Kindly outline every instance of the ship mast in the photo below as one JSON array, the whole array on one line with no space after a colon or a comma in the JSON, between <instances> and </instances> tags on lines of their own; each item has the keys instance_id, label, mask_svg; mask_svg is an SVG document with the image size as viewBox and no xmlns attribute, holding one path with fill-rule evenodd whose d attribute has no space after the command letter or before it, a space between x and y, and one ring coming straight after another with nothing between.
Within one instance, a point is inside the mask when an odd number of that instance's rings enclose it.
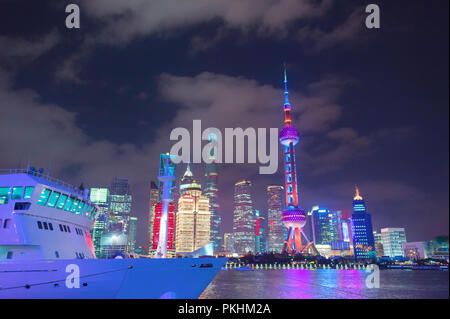
<instances>
[{"instance_id":1,"label":"ship mast","mask_svg":"<svg viewBox=\"0 0 450 319\"><path fill-rule=\"evenodd\" d=\"M170 164L170 156L168 155L165 159L164 171L162 175L158 176L159 181L163 183L162 204L162 210L160 222L160 227L158 244L156 253L154 258L167 258L167 252L168 230L168 223L169 205L172 200L171 195L170 189L171 183L175 178L173 174L169 168Z\"/></svg>"}]
</instances>

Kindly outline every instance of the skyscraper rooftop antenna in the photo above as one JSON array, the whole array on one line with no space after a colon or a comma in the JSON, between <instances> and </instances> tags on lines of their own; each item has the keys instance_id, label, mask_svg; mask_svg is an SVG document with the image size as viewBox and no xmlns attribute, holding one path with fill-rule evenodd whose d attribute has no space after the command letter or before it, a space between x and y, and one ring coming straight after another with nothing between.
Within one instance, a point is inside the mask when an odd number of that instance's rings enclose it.
<instances>
[{"instance_id":1,"label":"skyscraper rooftop antenna","mask_svg":"<svg viewBox=\"0 0 450 319\"><path fill-rule=\"evenodd\" d=\"M361 200L363 199L362 196L360 196L359 190L357 186L355 184L355 195L354 200Z\"/></svg>"}]
</instances>

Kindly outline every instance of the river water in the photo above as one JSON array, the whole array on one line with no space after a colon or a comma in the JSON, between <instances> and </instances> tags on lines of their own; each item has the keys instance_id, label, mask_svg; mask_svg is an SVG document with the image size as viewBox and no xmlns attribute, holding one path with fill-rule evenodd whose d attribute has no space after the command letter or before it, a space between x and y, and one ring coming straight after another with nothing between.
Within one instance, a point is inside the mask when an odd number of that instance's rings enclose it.
<instances>
[{"instance_id":1,"label":"river water","mask_svg":"<svg viewBox=\"0 0 450 319\"><path fill-rule=\"evenodd\" d=\"M245 271L233 269L220 271L216 277L205 290L199 299L336 299L372 299L387 298L391 299L398 298L406 299L439 298L449 298L449 271L411 270L380 270L379 281L379 288L366 288L366 277L370 274L363 270L343 270L329 269L307 270L300 269L272 270L249 270Z\"/></svg>"}]
</instances>

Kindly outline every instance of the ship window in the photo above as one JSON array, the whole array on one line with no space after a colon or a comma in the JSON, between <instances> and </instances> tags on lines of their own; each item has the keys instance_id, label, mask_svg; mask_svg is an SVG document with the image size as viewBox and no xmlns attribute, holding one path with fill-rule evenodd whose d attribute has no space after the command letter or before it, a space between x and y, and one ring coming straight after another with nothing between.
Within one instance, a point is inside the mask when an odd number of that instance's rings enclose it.
<instances>
[{"instance_id":1,"label":"ship window","mask_svg":"<svg viewBox=\"0 0 450 319\"><path fill-rule=\"evenodd\" d=\"M77 210L78 204L79 206L80 200L78 199L76 199L73 204L71 210L72 214L73 213Z\"/></svg>"},{"instance_id":2,"label":"ship window","mask_svg":"<svg viewBox=\"0 0 450 319\"><path fill-rule=\"evenodd\" d=\"M13 255L13 252L12 251L8 251L6 259L7 258L8 259L12 259Z\"/></svg>"},{"instance_id":3,"label":"ship window","mask_svg":"<svg viewBox=\"0 0 450 319\"><path fill-rule=\"evenodd\" d=\"M40 205L45 206L45 203L46 205L48 199L51 192L52 191L48 189L43 189L39 198L38 203Z\"/></svg>"},{"instance_id":4,"label":"ship window","mask_svg":"<svg viewBox=\"0 0 450 319\"><path fill-rule=\"evenodd\" d=\"M288 172L288 174L291 170L291 166L292 165L288 164L286 166L286 172Z\"/></svg>"},{"instance_id":5,"label":"ship window","mask_svg":"<svg viewBox=\"0 0 450 319\"><path fill-rule=\"evenodd\" d=\"M73 197L69 197L67 200L67 201L64 208L65 211L70 211L70 209L74 199Z\"/></svg>"},{"instance_id":6,"label":"ship window","mask_svg":"<svg viewBox=\"0 0 450 319\"><path fill-rule=\"evenodd\" d=\"M59 225L60 231L63 232L64 230L63 231L63 227L60 223Z\"/></svg>"},{"instance_id":7,"label":"ship window","mask_svg":"<svg viewBox=\"0 0 450 319\"><path fill-rule=\"evenodd\" d=\"M81 201L76 211L77 216L78 215L80 214L83 207L84 207L85 203L84 201Z\"/></svg>"},{"instance_id":8,"label":"ship window","mask_svg":"<svg viewBox=\"0 0 450 319\"><path fill-rule=\"evenodd\" d=\"M43 222L39 221L37 223L39 229L42 229L42 223Z\"/></svg>"},{"instance_id":9,"label":"ship window","mask_svg":"<svg viewBox=\"0 0 450 319\"><path fill-rule=\"evenodd\" d=\"M10 187L0 187L0 204L6 204L8 203L8 199L10 195L11 189Z\"/></svg>"},{"instance_id":10,"label":"ship window","mask_svg":"<svg viewBox=\"0 0 450 319\"><path fill-rule=\"evenodd\" d=\"M16 204L15 202L14 210L28 210L30 208L31 204L30 202L17 202Z\"/></svg>"},{"instance_id":11,"label":"ship window","mask_svg":"<svg viewBox=\"0 0 450 319\"><path fill-rule=\"evenodd\" d=\"M46 230L48 230L48 226L47 222L43 222L44 228Z\"/></svg>"},{"instance_id":12,"label":"ship window","mask_svg":"<svg viewBox=\"0 0 450 319\"><path fill-rule=\"evenodd\" d=\"M53 231L53 227L52 223L49 223L49 227L51 231Z\"/></svg>"},{"instance_id":13,"label":"ship window","mask_svg":"<svg viewBox=\"0 0 450 319\"><path fill-rule=\"evenodd\" d=\"M288 183L292 182L292 178L291 174L288 174L287 177L287 181Z\"/></svg>"},{"instance_id":14,"label":"ship window","mask_svg":"<svg viewBox=\"0 0 450 319\"><path fill-rule=\"evenodd\" d=\"M13 187L12 192L12 194L11 199L14 200L18 200L22 199L23 189L23 187Z\"/></svg>"},{"instance_id":15,"label":"ship window","mask_svg":"<svg viewBox=\"0 0 450 319\"><path fill-rule=\"evenodd\" d=\"M67 227L66 225L63 225L65 233L66 232L68 232Z\"/></svg>"},{"instance_id":16,"label":"ship window","mask_svg":"<svg viewBox=\"0 0 450 319\"><path fill-rule=\"evenodd\" d=\"M59 252L57 251L55 251L55 257L58 258L59 258Z\"/></svg>"},{"instance_id":17,"label":"ship window","mask_svg":"<svg viewBox=\"0 0 450 319\"><path fill-rule=\"evenodd\" d=\"M61 195L59 198L58 202L56 206L57 209L61 209L63 208L66 201L68 197L68 195L62 194Z\"/></svg>"},{"instance_id":18,"label":"ship window","mask_svg":"<svg viewBox=\"0 0 450 319\"><path fill-rule=\"evenodd\" d=\"M47 204L48 207L55 207L56 204L59 197L60 197L61 193L57 192L53 192Z\"/></svg>"},{"instance_id":19,"label":"ship window","mask_svg":"<svg viewBox=\"0 0 450 319\"><path fill-rule=\"evenodd\" d=\"M10 222L12 220L8 219L5 219L3 224L3 228L9 228Z\"/></svg>"},{"instance_id":20,"label":"ship window","mask_svg":"<svg viewBox=\"0 0 450 319\"><path fill-rule=\"evenodd\" d=\"M71 232L70 227L71 226L67 226L68 232L70 233Z\"/></svg>"},{"instance_id":21,"label":"ship window","mask_svg":"<svg viewBox=\"0 0 450 319\"><path fill-rule=\"evenodd\" d=\"M34 186L29 186L25 187L24 199L30 199L34 189Z\"/></svg>"},{"instance_id":22,"label":"ship window","mask_svg":"<svg viewBox=\"0 0 450 319\"><path fill-rule=\"evenodd\" d=\"M86 202L85 206L83 208L82 215L84 215L88 216L88 213L85 214L85 213L89 208L89 203Z\"/></svg>"}]
</instances>

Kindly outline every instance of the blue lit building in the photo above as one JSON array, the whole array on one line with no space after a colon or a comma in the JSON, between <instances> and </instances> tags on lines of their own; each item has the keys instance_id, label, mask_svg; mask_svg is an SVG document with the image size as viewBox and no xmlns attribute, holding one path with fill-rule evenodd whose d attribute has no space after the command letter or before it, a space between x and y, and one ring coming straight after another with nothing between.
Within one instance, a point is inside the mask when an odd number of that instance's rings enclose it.
<instances>
[{"instance_id":1,"label":"blue lit building","mask_svg":"<svg viewBox=\"0 0 450 319\"><path fill-rule=\"evenodd\" d=\"M350 242L348 224L342 217L341 211L330 210L319 206L314 206L310 213L312 228L311 226L312 237L315 245L330 245L331 250L350 250Z\"/></svg>"},{"instance_id":2,"label":"blue lit building","mask_svg":"<svg viewBox=\"0 0 450 319\"><path fill-rule=\"evenodd\" d=\"M313 240L315 245L323 245L338 241L338 225L339 227L337 212L326 209L321 207L315 206L312 212L312 228Z\"/></svg>"},{"instance_id":3,"label":"blue lit building","mask_svg":"<svg viewBox=\"0 0 450 319\"><path fill-rule=\"evenodd\" d=\"M353 243L355 259L362 259L375 258L376 256L375 246L371 216L366 210L365 202L359 193L359 189L356 187L356 192L353 203L353 213L351 219L351 223Z\"/></svg>"}]
</instances>

